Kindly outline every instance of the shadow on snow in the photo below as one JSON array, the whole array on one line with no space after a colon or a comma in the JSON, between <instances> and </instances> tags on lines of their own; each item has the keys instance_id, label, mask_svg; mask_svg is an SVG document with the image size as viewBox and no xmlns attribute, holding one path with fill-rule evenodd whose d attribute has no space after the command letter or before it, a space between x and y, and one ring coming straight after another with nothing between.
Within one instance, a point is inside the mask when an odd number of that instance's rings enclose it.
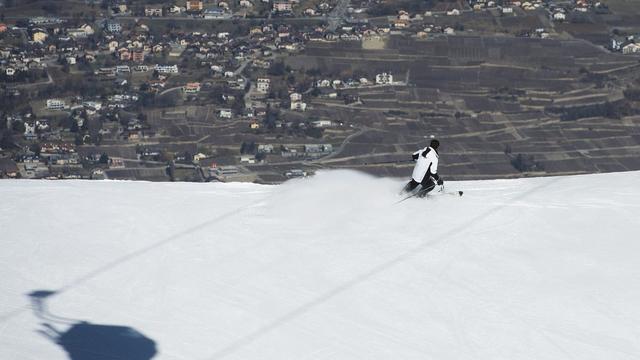
<instances>
[{"instance_id":1,"label":"shadow on snow","mask_svg":"<svg viewBox=\"0 0 640 360\"><path fill-rule=\"evenodd\" d=\"M125 326L96 324L57 316L49 313L46 303L47 298L57 293L55 291L37 290L28 294L32 304L32 308L35 314L42 322L42 328L37 331L63 348L71 360L150 360L157 352L156 343L133 328Z\"/></svg>"}]
</instances>

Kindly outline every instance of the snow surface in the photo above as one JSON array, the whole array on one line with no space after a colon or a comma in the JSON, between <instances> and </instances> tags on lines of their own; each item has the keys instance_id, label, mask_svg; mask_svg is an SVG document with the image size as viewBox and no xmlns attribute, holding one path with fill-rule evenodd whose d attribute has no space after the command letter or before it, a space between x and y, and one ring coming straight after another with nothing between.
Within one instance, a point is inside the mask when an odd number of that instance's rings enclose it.
<instances>
[{"instance_id":1,"label":"snow surface","mask_svg":"<svg viewBox=\"0 0 640 360\"><path fill-rule=\"evenodd\" d=\"M403 180L375 178L351 171L333 171L279 185L61 181L1 181L0 191L0 359L68 359L64 349L42 333L48 324L62 332L76 322L130 327L156 343L156 359L640 359L640 333L640 172L581 176L446 183L447 190L465 190L464 196L437 195L425 200L411 199L396 205ZM26 294L39 290L57 291L45 299L48 315L37 314Z\"/></svg>"}]
</instances>

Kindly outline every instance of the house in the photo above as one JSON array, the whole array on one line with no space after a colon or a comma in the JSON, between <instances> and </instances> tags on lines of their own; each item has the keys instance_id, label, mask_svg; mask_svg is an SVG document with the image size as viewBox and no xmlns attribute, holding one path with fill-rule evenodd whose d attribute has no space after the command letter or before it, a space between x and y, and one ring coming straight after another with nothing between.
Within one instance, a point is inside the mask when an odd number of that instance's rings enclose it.
<instances>
[{"instance_id":1,"label":"house","mask_svg":"<svg viewBox=\"0 0 640 360\"><path fill-rule=\"evenodd\" d=\"M394 19L392 22L393 27L399 29L405 28L408 27L409 23L409 20L398 19Z\"/></svg>"},{"instance_id":2,"label":"house","mask_svg":"<svg viewBox=\"0 0 640 360\"><path fill-rule=\"evenodd\" d=\"M145 59L144 52L141 50L134 50L132 54L132 60L135 62L140 63L144 62L144 57Z\"/></svg>"},{"instance_id":3,"label":"house","mask_svg":"<svg viewBox=\"0 0 640 360\"><path fill-rule=\"evenodd\" d=\"M190 0L186 2L186 10L189 11L194 12L198 12L203 10L203 2L198 0Z\"/></svg>"},{"instance_id":4,"label":"house","mask_svg":"<svg viewBox=\"0 0 640 360\"><path fill-rule=\"evenodd\" d=\"M122 61L127 61L131 60L131 53L128 49L124 48L118 50L119 59Z\"/></svg>"},{"instance_id":5,"label":"house","mask_svg":"<svg viewBox=\"0 0 640 360\"><path fill-rule=\"evenodd\" d=\"M141 33L147 33L149 32L149 28L147 25L140 23L134 28L134 32Z\"/></svg>"},{"instance_id":6,"label":"house","mask_svg":"<svg viewBox=\"0 0 640 360\"><path fill-rule=\"evenodd\" d=\"M214 7L210 8L204 9L203 16L206 19L223 19L228 17L223 8L217 7Z\"/></svg>"},{"instance_id":7,"label":"house","mask_svg":"<svg viewBox=\"0 0 640 360\"><path fill-rule=\"evenodd\" d=\"M201 87L200 83L198 82L190 82L192 83L188 83L183 87L183 91L188 94L194 94L199 92Z\"/></svg>"},{"instance_id":8,"label":"house","mask_svg":"<svg viewBox=\"0 0 640 360\"><path fill-rule=\"evenodd\" d=\"M384 72L386 73L377 74L376 77L376 84L381 85L393 84L393 78L392 74L388 73Z\"/></svg>"},{"instance_id":9,"label":"house","mask_svg":"<svg viewBox=\"0 0 640 360\"><path fill-rule=\"evenodd\" d=\"M145 6L145 16L150 17L161 17L163 14L163 10L161 6Z\"/></svg>"},{"instance_id":10,"label":"house","mask_svg":"<svg viewBox=\"0 0 640 360\"><path fill-rule=\"evenodd\" d=\"M223 181L225 180L240 179L242 178L241 174L238 168L234 166L220 166L218 167L212 167L210 170L210 174Z\"/></svg>"},{"instance_id":11,"label":"house","mask_svg":"<svg viewBox=\"0 0 640 360\"><path fill-rule=\"evenodd\" d=\"M312 124L315 127L321 128L325 127L329 127L333 126L333 122L329 120L316 120L318 121L313 121Z\"/></svg>"},{"instance_id":12,"label":"house","mask_svg":"<svg viewBox=\"0 0 640 360\"><path fill-rule=\"evenodd\" d=\"M256 161L255 156L251 155L244 155L240 156L240 162L243 163L254 164Z\"/></svg>"},{"instance_id":13,"label":"house","mask_svg":"<svg viewBox=\"0 0 640 360\"><path fill-rule=\"evenodd\" d=\"M293 169L288 171L287 170L284 174L287 178L306 177L307 175L308 174L304 171L300 169Z\"/></svg>"},{"instance_id":14,"label":"house","mask_svg":"<svg viewBox=\"0 0 640 360\"><path fill-rule=\"evenodd\" d=\"M33 140L37 139L36 127L35 123L25 122L24 121L25 130L23 134L26 140Z\"/></svg>"},{"instance_id":15,"label":"house","mask_svg":"<svg viewBox=\"0 0 640 360\"><path fill-rule=\"evenodd\" d=\"M273 2L272 10L276 12L291 12L292 10L292 3L287 0L277 0Z\"/></svg>"},{"instance_id":16,"label":"house","mask_svg":"<svg viewBox=\"0 0 640 360\"><path fill-rule=\"evenodd\" d=\"M185 8L175 5L171 5L168 10L170 14L180 14L185 11Z\"/></svg>"},{"instance_id":17,"label":"house","mask_svg":"<svg viewBox=\"0 0 640 360\"><path fill-rule=\"evenodd\" d=\"M137 72L145 72L149 71L149 69L147 65L138 65L134 67L133 70Z\"/></svg>"},{"instance_id":18,"label":"house","mask_svg":"<svg viewBox=\"0 0 640 360\"><path fill-rule=\"evenodd\" d=\"M114 33L119 33L122 29L122 27L120 23L114 22L108 22L106 26L107 31Z\"/></svg>"},{"instance_id":19,"label":"house","mask_svg":"<svg viewBox=\"0 0 640 360\"><path fill-rule=\"evenodd\" d=\"M49 99L46 101L46 105L47 109L52 110L61 110L65 108L65 103L63 100L55 99Z\"/></svg>"},{"instance_id":20,"label":"house","mask_svg":"<svg viewBox=\"0 0 640 360\"><path fill-rule=\"evenodd\" d=\"M306 144L308 145L304 145L304 152L308 154L323 154L332 152L332 145L330 144Z\"/></svg>"},{"instance_id":21,"label":"house","mask_svg":"<svg viewBox=\"0 0 640 360\"><path fill-rule=\"evenodd\" d=\"M332 86L331 85L331 81L327 79L321 79L323 80L318 80L316 83L316 87L320 88L324 88Z\"/></svg>"},{"instance_id":22,"label":"house","mask_svg":"<svg viewBox=\"0 0 640 360\"><path fill-rule=\"evenodd\" d=\"M257 81L257 91L264 94L268 93L270 88L270 79L268 78L258 78Z\"/></svg>"},{"instance_id":23,"label":"house","mask_svg":"<svg viewBox=\"0 0 640 360\"><path fill-rule=\"evenodd\" d=\"M251 118L255 116L255 111L254 109L249 107L250 108L245 108L243 112L242 117L249 118Z\"/></svg>"},{"instance_id":24,"label":"house","mask_svg":"<svg viewBox=\"0 0 640 360\"><path fill-rule=\"evenodd\" d=\"M218 114L220 118L224 118L228 119L232 118L233 114L231 110L229 109L220 109Z\"/></svg>"},{"instance_id":25,"label":"house","mask_svg":"<svg viewBox=\"0 0 640 360\"><path fill-rule=\"evenodd\" d=\"M113 41L109 41L107 45L109 51L111 52L115 52L117 49L119 45L118 41L112 40Z\"/></svg>"},{"instance_id":26,"label":"house","mask_svg":"<svg viewBox=\"0 0 640 360\"><path fill-rule=\"evenodd\" d=\"M164 46L161 44L155 44L152 48L152 52L155 53L162 53L164 50Z\"/></svg>"},{"instance_id":27,"label":"house","mask_svg":"<svg viewBox=\"0 0 640 360\"><path fill-rule=\"evenodd\" d=\"M98 111L102 109L102 104L101 102L93 101L85 101L81 104L88 110L93 111Z\"/></svg>"},{"instance_id":28,"label":"house","mask_svg":"<svg viewBox=\"0 0 640 360\"><path fill-rule=\"evenodd\" d=\"M46 32L42 31L36 31L32 34L32 38L34 42L42 43L47 40L48 35Z\"/></svg>"},{"instance_id":29,"label":"house","mask_svg":"<svg viewBox=\"0 0 640 360\"><path fill-rule=\"evenodd\" d=\"M557 12L553 14L553 20L558 21L562 21L566 20L566 15L562 12Z\"/></svg>"},{"instance_id":30,"label":"house","mask_svg":"<svg viewBox=\"0 0 640 360\"><path fill-rule=\"evenodd\" d=\"M404 20L410 20L410 16L409 13L403 10L400 10L398 13L397 19Z\"/></svg>"},{"instance_id":31,"label":"house","mask_svg":"<svg viewBox=\"0 0 640 360\"><path fill-rule=\"evenodd\" d=\"M161 65L157 64L154 68L154 70L158 71L160 73L166 73L171 74L171 73L175 74L179 72L178 67L177 65Z\"/></svg>"},{"instance_id":32,"label":"house","mask_svg":"<svg viewBox=\"0 0 640 360\"><path fill-rule=\"evenodd\" d=\"M108 68L104 67L106 68L99 68L96 72L97 75L111 77L115 76L117 71L115 67L110 67Z\"/></svg>"},{"instance_id":33,"label":"house","mask_svg":"<svg viewBox=\"0 0 640 360\"><path fill-rule=\"evenodd\" d=\"M128 13L128 8L126 4L119 4L111 8L113 15L124 15Z\"/></svg>"},{"instance_id":34,"label":"house","mask_svg":"<svg viewBox=\"0 0 640 360\"><path fill-rule=\"evenodd\" d=\"M67 30L67 34L72 38L77 39L82 39L94 34L95 32L91 26L87 24L85 24L81 26L82 27Z\"/></svg>"},{"instance_id":35,"label":"house","mask_svg":"<svg viewBox=\"0 0 640 360\"><path fill-rule=\"evenodd\" d=\"M169 56L172 57L180 57L184 51L184 47L178 44L171 44L171 47L169 52Z\"/></svg>"},{"instance_id":36,"label":"house","mask_svg":"<svg viewBox=\"0 0 640 360\"><path fill-rule=\"evenodd\" d=\"M296 102L291 102L290 107L291 110L300 111L304 112L306 110L307 104L304 102L298 101L294 101Z\"/></svg>"},{"instance_id":37,"label":"house","mask_svg":"<svg viewBox=\"0 0 640 360\"><path fill-rule=\"evenodd\" d=\"M639 53L640 51L640 45L635 43L630 43L622 47L622 53L625 54L632 54Z\"/></svg>"}]
</instances>

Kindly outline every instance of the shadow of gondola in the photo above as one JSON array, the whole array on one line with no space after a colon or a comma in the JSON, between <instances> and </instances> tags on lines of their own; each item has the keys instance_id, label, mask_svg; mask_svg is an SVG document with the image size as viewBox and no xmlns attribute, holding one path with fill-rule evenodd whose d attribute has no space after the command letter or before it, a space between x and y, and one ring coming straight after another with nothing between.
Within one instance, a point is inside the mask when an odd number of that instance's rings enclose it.
<instances>
[{"instance_id":1,"label":"shadow of gondola","mask_svg":"<svg viewBox=\"0 0 640 360\"><path fill-rule=\"evenodd\" d=\"M72 319L56 316L50 313L46 305L46 298L56 294L56 291L39 290L28 293L34 313L42 322L42 328L38 332L63 348L71 360L148 360L154 357L157 352L156 343L133 328L125 326L96 324L85 321L79 321ZM64 332L57 327L69 326Z\"/></svg>"}]
</instances>

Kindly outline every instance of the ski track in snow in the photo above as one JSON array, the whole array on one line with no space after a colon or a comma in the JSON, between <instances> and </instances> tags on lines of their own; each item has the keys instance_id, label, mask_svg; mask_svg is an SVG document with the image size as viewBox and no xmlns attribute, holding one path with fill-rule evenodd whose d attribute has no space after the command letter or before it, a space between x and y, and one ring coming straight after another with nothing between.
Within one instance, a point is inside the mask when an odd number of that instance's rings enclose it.
<instances>
[{"instance_id":1,"label":"ski track in snow","mask_svg":"<svg viewBox=\"0 0 640 360\"><path fill-rule=\"evenodd\" d=\"M157 343L156 359L327 359L573 359L640 359L640 266L637 262L640 245L635 235L640 224L640 172L509 180L446 182L446 191L464 190L464 197L435 195L425 199L412 199L396 204L403 181L376 178L350 171L330 171L281 185L59 181L0 181L0 247L0 338L0 358L67 359L66 353L54 342L38 333L45 323L65 332L75 320L131 327ZM50 290L44 314L35 311L26 294L36 290Z\"/></svg>"}]
</instances>

